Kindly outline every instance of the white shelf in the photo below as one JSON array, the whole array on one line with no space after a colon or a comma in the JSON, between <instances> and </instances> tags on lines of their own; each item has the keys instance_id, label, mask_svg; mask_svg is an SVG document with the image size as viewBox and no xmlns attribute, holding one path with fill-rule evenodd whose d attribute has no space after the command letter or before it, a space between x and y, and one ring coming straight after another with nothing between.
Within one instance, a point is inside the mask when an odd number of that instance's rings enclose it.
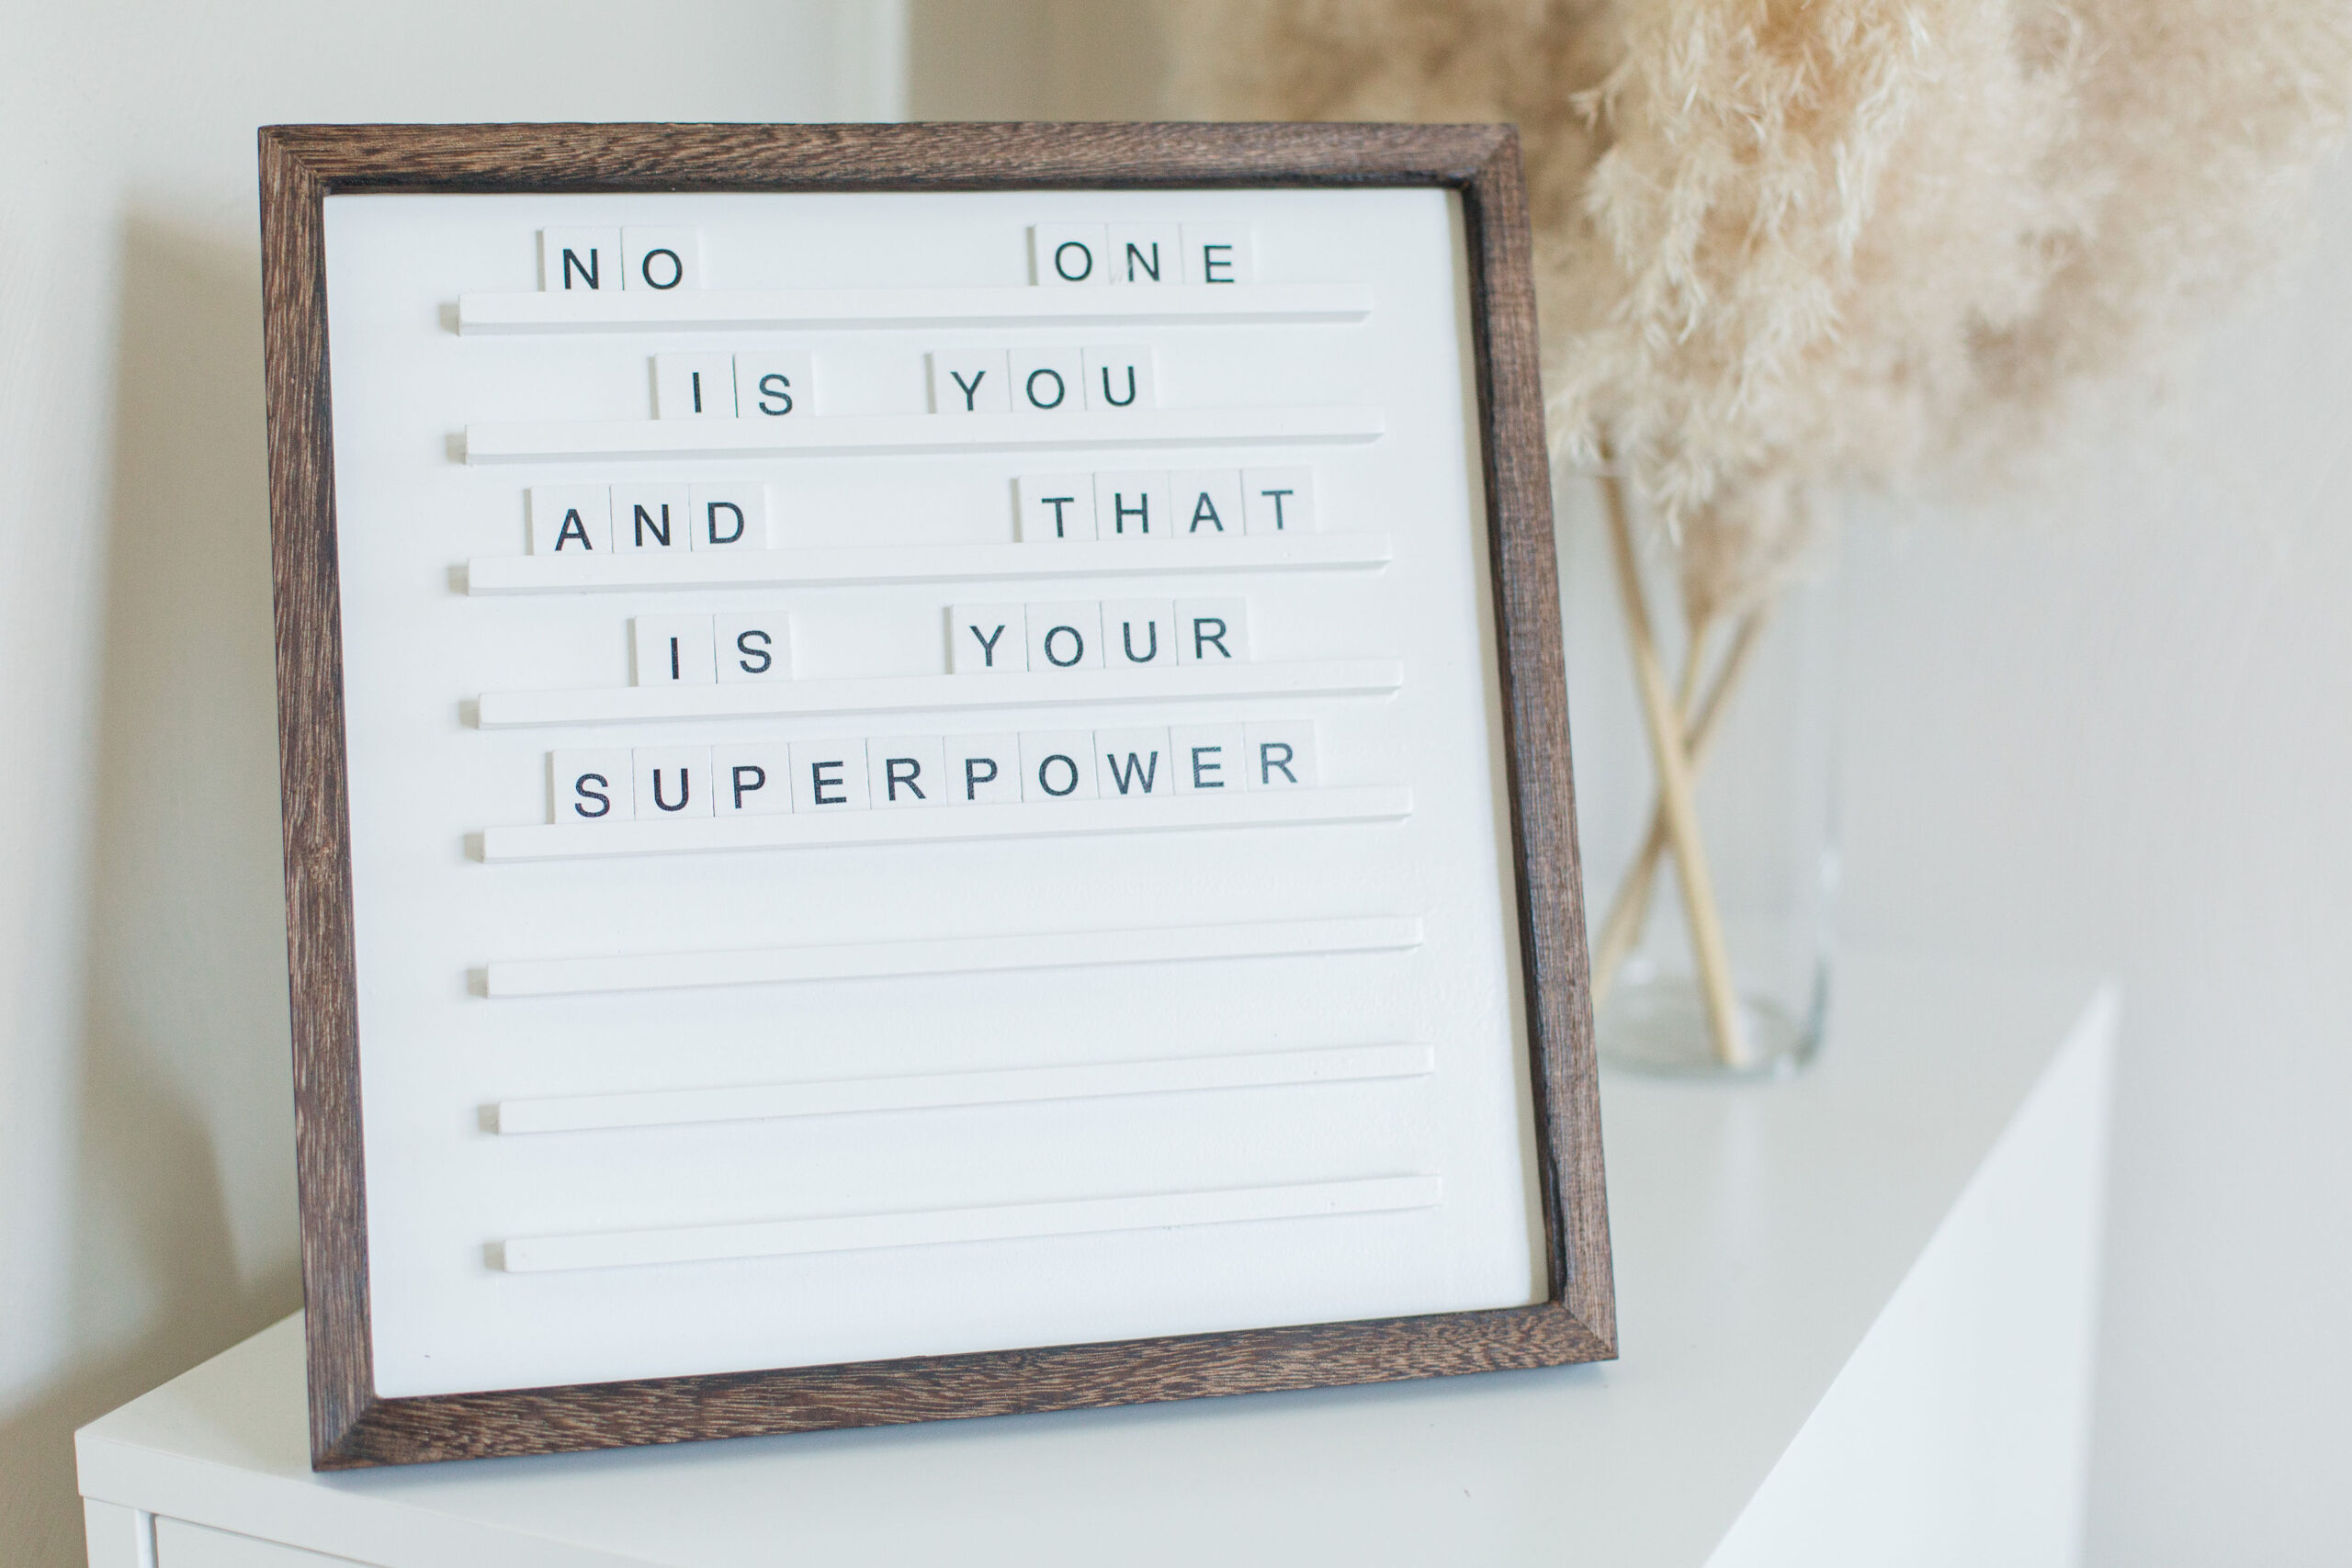
<instances>
[{"instance_id":1,"label":"white shelf","mask_svg":"<svg viewBox=\"0 0 2352 1568\"><path fill-rule=\"evenodd\" d=\"M1279 696L1385 695L1401 688L1405 673L1399 660L1363 660L1248 663L1227 666L1181 665L1170 672L1089 670L484 693L479 700L477 723L482 729L731 717L798 716L918 711L955 711Z\"/></svg>"},{"instance_id":2,"label":"white shelf","mask_svg":"<svg viewBox=\"0 0 2352 1568\"><path fill-rule=\"evenodd\" d=\"M1263 1188L1087 1199L981 1208L816 1217L719 1225L507 1239L500 1248L501 1265L510 1274L761 1258L1371 1213L1435 1207L1442 1198L1442 1182L1436 1176L1412 1175Z\"/></svg>"},{"instance_id":3,"label":"white shelf","mask_svg":"<svg viewBox=\"0 0 2352 1568\"><path fill-rule=\"evenodd\" d=\"M1122 412L847 415L811 415L768 419L684 419L595 422L541 422L469 424L464 434L468 464L579 459L612 461L682 458L777 458L857 456L947 455L996 452L1363 445L1385 433L1384 414L1376 407L1307 407L1233 409L1156 409Z\"/></svg>"},{"instance_id":4,"label":"white shelf","mask_svg":"<svg viewBox=\"0 0 2352 1568\"><path fill-rule=\"evenodd\" d=\"M1157 1405L327 1475L309 1470L301 1317L298 1314L81 1430L76 1445L96 1568L168 1568L261 1562L393 1568L706 1568L774 1559L821 1565L1100 1563L1107 1540L1136 1568L1200 1564L1563 1562L1623 1564L2057 1563L2077 1559L2095 1320L2099 1177L2116 1013L2111 991L2028 972L1864 961L1841 954L1836 1032L1807 1075L1769 1086L1649 1082L1603 1074L1602 1097L1623 1359L1616 1363Z\"/></svg>"},{"instance_id":5,"label":"white shelf","mask_svg":"<svg viewBox=\"0 0 2352 1568\"><path fill-rule=\"evenodd\" d=\"M491 963L484 973L486 995L503 998L756 984L821 982L845 979L1233 959L1258 959L1404 950L1421 944L1424 924L1419 917L1358 917L1205 926L905 940L765 949L551 958Z\"/></svg>"},{"instance_id":6,"label":"white shelf","mask_svg":"<svg viewBox=\"0 0 2352 1568\"><path fill-rule=\"evenodd\" d=\"M482 830L482 861L502 863L610 856L796 849L1404 820L1412 812L1411 790L1398 787L1348 787L1253 792L1232 799L1215 795L1181 795L1161 798L970 805L662 820L492 826Z\"/></svg>"},{"instance_id":7,"label":"white shelf","mask_svg":"<svg viewBox=\"0 0 2352 1568\"><path fill-rule=\"evenodd\" d=\"M1078 578L1379 569L1394 558L1391 536L1379 534L1306 534L1207 540L1077 541L1021 544L799 547L751 551L481 557L468 562L466 592L474 595L584 592L637 590L782 588L975 581L1037 581Z\"/></svg>"},{"instance_id":8,"label":"white shelf","mask_svg":"<svg viewBox=\"0 0 2352 1568\"><path fill-rule=\"evenodd\" d=\"M1429 1076L1434 1056L1429 1045L1375 1045L1147 1061L1069 1065L966 1072L519 1099L499 1101L493 1111L500 1134L534 1134L818 1116L971 1108L1071 1100L1372 1081Z\"/></svg>"},{"instance_id":9,"label":"white shelf","mask_svg":"<svg viewBox=\"0 0 2352 1568\"><path fill-rule=\"evenodd\" d=\"M1363 321L1374 306L1372 288L1357 284L1280 285L1257 284L1083 288L944 288L878 289L468 292L458 297L458 329L461 334L626 333L1046 326L1341 323Z\"/></svg>"}]
</instances>

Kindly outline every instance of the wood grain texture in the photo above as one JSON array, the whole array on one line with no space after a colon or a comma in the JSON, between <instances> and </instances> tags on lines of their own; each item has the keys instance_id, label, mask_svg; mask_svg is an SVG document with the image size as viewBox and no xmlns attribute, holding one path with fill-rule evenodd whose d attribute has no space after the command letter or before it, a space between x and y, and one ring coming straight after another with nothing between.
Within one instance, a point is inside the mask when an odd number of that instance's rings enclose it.
<instances>
[{"instance_id":1,"label":"wood grain texture","mask_svg":"<svg viewBox=\"0 0 2352 1568\"><path fill-rule=\"evenodd\" d=\"M1614 1357L1616 1338L1527 218L1516 133L1494 126L989 124L962 126L716 126L559 125L273 127L261 131L264 275L289 954L313 1465L337 1469L1114 1404L1532 1367ZM1550 1300L1531 1307L946 1357L393 1400L379 1398L372 1382L323 244L323 197L335 192L594 192L1238 187L1420 186L1458 191L1464 214L1510 808L1520 899L1525 1012Z\"/></svg>"}]
</instances>

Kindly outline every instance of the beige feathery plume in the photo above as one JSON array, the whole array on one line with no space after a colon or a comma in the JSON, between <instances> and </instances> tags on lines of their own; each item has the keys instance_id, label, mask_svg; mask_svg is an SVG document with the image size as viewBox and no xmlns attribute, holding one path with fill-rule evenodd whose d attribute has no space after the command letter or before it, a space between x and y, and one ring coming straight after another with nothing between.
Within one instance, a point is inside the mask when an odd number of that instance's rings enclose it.
<instances>
[{"instance_id":1,"label":"beige feathery plume","mask_svg":"<svg viewBox=\"0 0 2352 1568\"><path fill-rule=\"evenodd\" d=\"M1805 539L1801 496L1820 486L1898 487L1930 470L2030 446L2083 388L2143 371L2180 344L2296 235L2312 169L2336 143L2352 90L2352 8L2335 0L1670 0L1551 4L1539 0L1209 0L1170 7L1178 102L1190 112L1244 118L1515 120L1529 157L1553 427L1564 458L1595 466L1604 446L1678 543L1688 613L1702 623L1768 594Z\"/></svg>"}]
</instances>

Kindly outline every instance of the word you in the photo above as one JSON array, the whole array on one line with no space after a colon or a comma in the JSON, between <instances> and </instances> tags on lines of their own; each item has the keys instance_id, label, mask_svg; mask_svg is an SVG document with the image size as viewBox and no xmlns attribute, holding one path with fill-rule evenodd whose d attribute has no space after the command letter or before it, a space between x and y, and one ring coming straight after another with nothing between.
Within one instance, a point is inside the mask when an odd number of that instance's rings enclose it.
<instances>
[{"instance_id":1,"label":"word you","mask_svg":"<svg viewBox=\"0 0 2352 1568\"><path fill-rule=\"evenodd\" d=\"M951 672L958 674L1061 670L1149 667L1250 660L1248 600L1237 596L1178 601L1135 600L1041 604L959 604L950 607Z\"/></svg>"},{"instance_id":2,"label":"word you","mask_svg":"<svg viewBox=\"0 0 2352 1568\"><path fill-rule=\"evenodd\" d=\"M761 483L740 481L710 484L548 485L529 490L529 549L531 554L601 554L767 549L770 540L766 487Z\"/></svg>"},{"instance_id":3,"label":"word you","mask_svg":"<svg viewBox=\"0 0 2352 1568\"><path fill-rule=\"evenodd\" d=\"M789 618L780 614L742 612L733 614L638 615L632 621L633 679L638 686L747 682L791 679L792 662Z\"/></svg>"},{"instance_id":4,"label":"word you","mask_svg":"<svg viewBox=\"0 0 2352 1568\"><path fill-rule=\"evenodd\" d=\"M1043 286L1102 284L1141 285L1181 282L1199 285L1248 283L1254 278L1254 243L1251 230L1246 224L1037 224L1030 230L1034 283Z\"/></svg>"},{"instance_id":5,"label":"word you","mask_svg":"<svg viewBox=\"0 0 2352 1568\"><path fill-rule=\"evenodd\" d=\"M1230 534L1267 535L1310 532L1316 529L1315 475L1311 467L1288 467L1265 469L1115 472L1023 476L1014 482L1020 537L1023 541L1221 536Z\"/></svg>"},{"instance_id":6,"label":"word you","mask_svg":"<svg viewBox=\"0 0 2352 1568\"><path fill-rule=\"evenodd\" d=\"M654 356L655 412L658 419L775 419L809 411L814 389L813 356L808 351L761 350L731 354L701 352L660 354Z\"/></svg>"},{"instance_id":7,"label":"word you","mask_svg":"<svg viewBox=\"0 0 2352 1568\"><path fill-rule=\"evenodd\" d=\"M1112 411L1157 406L1154 362L1149 346L1117 345L1097 347L933 351L928 355L932 412L942 414Z\"/></svg>"},{"instance_id":8,"label":"word you","mask_svg":"<svg viewBox=\"0 0 2352 1568\"><path fill-rule=\"evenodd\" d=\"M699 231L675 227L585 228L569 227L540 230L540 287L543 291L614 292L632 288L660 291L703 286Z\"/></svg>"},{"instance_id":9,"label":"word you","mask_svg":"<svg viewBox=\"0 0 2352 1568\"><path fill-rule=\"evenodd\" d=\"M1319 761L1313 720L1280 720L1168 728L829 739L694 747L560 750L550 753L554 821L581 823L1224 794L1317 786Z\"/></svg>"}]
</instances>

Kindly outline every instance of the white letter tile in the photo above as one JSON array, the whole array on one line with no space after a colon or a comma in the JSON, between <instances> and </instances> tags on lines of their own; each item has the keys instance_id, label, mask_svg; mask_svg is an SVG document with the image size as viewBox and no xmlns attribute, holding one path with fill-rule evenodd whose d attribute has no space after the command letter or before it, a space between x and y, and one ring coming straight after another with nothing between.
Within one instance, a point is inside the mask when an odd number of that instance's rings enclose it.
<instances>
[{"instance_id":1,"label":"white letter tile","mask_svg":"<svg viewBox=\"0 0 2352 1568\"><path fill-rule=\"evenodd\" d=\"M532 487L529 492L529 542L531 554L609 554L612 548L610 487L602 485L550 485Z\"/></svg>"},{"instance_id":2,"label":"white letter tile","mask_svg":"<svg viewBox=\"0 0 2352 1568\"><path fill-rule=\"evenodd\" d=\"M733 743L712 748L711 783L717 816L786 815L792 810L789 749L785 743Z\"/></svg>"},{"instance_id":3,"label":"white letter tile","mask_svg":"<svg viewBox=\"0 0 2352 1568\"><path fill-rule=\"evenodd\" d=\"M621 245L626 263L624 287L629 290L664 292L678 289L697 289L703 287L699 232L695 229L678 227L628 228L621 231Z\"/></svg>"},{"instance_id":4,"label":"white letter tile","mask_svg":"<svg viewBox=\"0 0 2352 1568\"><path fill-rule=\"evenodd\" d=\"M1245 728L1239 724L1174 727L1169 733L1174 770L1174 784L1177 794L1242 792L1246 787L1247 771Z\"/></svg>"},{"instance_id":5,"label":"white letter tile","mask_svg":"<svg viewBox=\"0 0 2352 1568\"><path fill-rule=\"evenodd\" d=\"M1074 348L1013 350L1008 354L1011 398L1013 412L1077 412L1086 405L1080 350Z\"/></svg>"},{"instance_id":6,"label":"white letter tile","mask_svg":"<svg viewBox=\"0 0 2352 1568\"><path fill-rule=\"evenodd\" d=\"M951 784L945 759L945 744L941 737L876 738L867 742L868 778L872 807L879 810L950 805Z\"/></svg>"},{"instance_id":7,"label":"white letter tile","mask_svg":"<svg viewBox=\"0 0 2352 1568\"><path fill-rule=\"evenodd\" d=\"M1248 761L1248 787L1253 791L1313 786L1319 784L1319 757L1315 725L1311 719L1253 722L1245 727Z\"/></svg>"},{"instance_id":8,"label":"white letter tile","mask_svg":"<svg viewBox=\"0 0 2352 1568\"><path fill-rule=\"evenodd\" d=\"M690 485L687 534L689 546L694 550L763 550L769 547L766 486L754 480Z\"/></svg>"},{"instance_id":9,"label":"white letter tile","mask_svg":"<svg viewBox=\"0 0 2352 1568\"><path fill-rule=\"evenodd\" d=\"M1207 539L1238 536L1245 531L1245 511L1239 470L1193 470L1170 475L1171 519L1175 536Z\"/></svg>"},{"instance_id":10,"label":"white letter tile","mask_svg":"<svg viewBox=\"0 0 2352 1568\"><path fill-rule=\"evenodd\" d=\"M1102 540L1173 537L1169 475L1163 471L1098 472L1094 477L1095 535Z\"/></svg>"},{"instance_id":11,"label":"white letter tile","mask_svg":"<svg viewBox=\"0 0 2352 1568\"><path fill-rule=\"evenodd\" d=\"M1046 223L1035 225L1031 231L1033 280L1036 285L1052 287L1107 283L1110 279L1105 229L1102 225Z\"/></svg>"},{"instance_id":12,"label":"white letter tile","mask_svg":"<svg viewBox=\"0 0 2352 1568\"><path fill-rule=\"evenodd\" d=\"M579 228L550 228L540 231L541 290L555 292L619 292L623 287L622 235L619 229Z\"/></svg>"},{"instance_id":13,"label":"white letter tile","mask_svg":"<svg viewBox=\"0 0 2352 1568\"><path fill-rule=\"evenodd\" d=\"M1023 732L1020 737L1022 797L1026 803L1095 798L1097 794L1092 732L1084 730L1062 732Z\"/></svg>"},{"instance_id":14,"label":"white letter tile","mask_svg":"<svg viewBox=\"0 0 2352 1568\"><path fill-rule=\"evenodd\" d=\"M732 355L706 353L673 353L655 355L657 419L732 419L738 412Z\"/></svg>"},{"instance_id":15,"label":"white letter tile","mask_svg":"<svg viewBox=\"0 0 2352 1568\"><path fill-rule=\"evenodd\" d=\"M1099 769L1100 793L1102 798L1131 798L1175 794L1175 769L1170 753L1170 730L1149 728L1126 728L1096 731L1095 750Z\"/></svg>"},{"instance_id":16,"label":"white letter tile","mask_svg":"<svg viewBox=\"0 0 2352 1568\"><path fill-rule=\"evenodd\" d=\"M639 686L712 683L716 679L713 649L713 618L707 615L638 615L632 622L635 661L635 683Z\"/></svg>"},{"instance_id":17,"label":"white letter tile","mask_svg":"<svg viewBox=\"0 0 2352 1568\"><path fill-rule=\"evenodd\" d=\"M1247 470L1241 475L1248 533L1254 536L1284 533L1312 533L1317 528L1314 469L1306 466Z\"/></svg>"},{"instance_id":18,"label":"white letter tile","mask_svg":"<svg viewBox=\"0 0 2352 1568\"><path fill-rule=\"evenodd\" d=\"M1180 254L1181 237L1178 226L1171 224L1109 224L1107 231L1106 264L1112 284L1173 284L1182 281Z\"/></svg>"},{"instance_id":19,"label":"white letter tile","mask_svg":"<svg viewBox=\"0 0 2352 1568\"><path fill-rule=\"evenodd\" d=\"M1170 601L1119 600L1104 602L1101 608L1104 666L1114 669L1167 668L1177 663L1174 611Z\"/></svg>"},{"instance_id":20,"label":"white letter tile","mask_svg":"<svg viewBox=\"0 0 2352 1568\"><path fill-rule=\"evenodd\" d=\"M1249 601L1239 596L1175 601L1178 662L1215 664L1250 661Z\"/></svg>"},{"instance_id":21,"label":"white letter tile","mask_svg":"<svg viewBox=\"0 0 2352 1568\"><path fill-rule=\"evenodd\" d=\"M611 490L613 543L616 554L646 551L687 551L691 547L691 493L688 485L615 485Z\"/></svg>"},{"instance_id":22,"label":"white letter tile","mask_svg":"<svg viewBox=\"0 0 2352 1568\"><path fill-rule=\"evenodd\" d=\"M1029 669L1024 605L1017 604L954 604L949 610L950 668L953 674L1019 672Z\"/></svg>"},{"instance_id":23,"label":"white letter tile","mask_svg":"<svg viewBox=\"0 0 2352 1568\"><path fill-rule=\"evenodd\" d=\"M763 349L735 355L738 413L745 419L768 419L814 412L816 389L811 352Z\"/></svg>"},{"instance_id":24,"label":"white letter tile","mask_svg":"<svg viewBox=\"0 0 2352 1568\"><path fill-rule=\"evenodd\" d=\"M1248 224L1183 224L1184 282L1192 284L1244 284L1255 281L1253 234Z\"/></svg>"},{"instance_id":25,"label":"white letter tile","mask_svg":"<svg viewBox=\"0 0 2352 1568\"><path fill-rule=\"evenodd\" d=\"M1020 477L1015 482L1020 539L1024 542L1078 540L1091 540L1096 537L1092 475L1081 473Z\"/></svg>"},{"instance_id":26,"label":"white letter tile","mask_svg":"<svg viewBox=\"0 0 2352 1568\"><path fill-rule=\"evenodd\" d=\"M869 808L865 742L862 738L791 742L791 802L794 812Z\"/></svg>"},{"instance_id":27,"label":"white letter tile","mask_svg":"<svg viewBox=\"0 0 2352 1568\"><path fill-rule=\"evenodd\" d=\"M933 412L944 414L1001 412L1009 411L1007 355L1002 352L956 350L933 352L928 355Z\"/></svg>"},{"instance_id":28,"label":"white letter tile","mask_svg":"<svg viewBox=\"0 0 2352 1568\"><path fill-rule=\"evenodd\" d=\"M736 612L723 613L714 617L718 680L721 683L757 682L790 680L794 670L789 616L780 612Z\"/></svg>"},{"instance_id":29,"label":"white letter tile","mask_svg":"<svg viewBox=\"0 0 2352 1568\"><path fill-rule=\"evenodd\" d=\"M1097 601L1032 604L1025 607L1029 670L1034 671L1102 669L1105 663L1101 637L1101 606Z\"/></svg>"},{"instance_id":30,"label":"white letter tile","mask_svg":"<svg viewBox=\"0 0 2352 1568\"><path fill-rule=\"evenodd\" d=\"M944 759L948 801L955 805L1015 804L1022 798L1020 742L1016 734L952 736L944 739Z\"/></svg>"},{"instance_id":31,"label":"white letter tile","mask_svg":"<svg viewBox=\"0 0 2352 1568\"><path fill-rule=\"evenodd\" d=\"M639 820L673 819L713 816L713 793L710 777L711 748L667 747L637 750L632 753L636 812Z\"/></svg>"},{"instance_id":32,"label":"white letter tile","mask_svg":"<svg viewBox=\"0 0 2352 1568\"><path fill-rule=\"evenodd\" d=\"M1091 410L1107 412L1157 407L1156 378L1152 350L1147 345L1086 347L1081 354L1085 380L1085 406Z\"/></svg>"},{"instance_id":33,"label":"white letter tile","mask_svg":"<svg viewBox=\"0 0 2352 1568\"><path fill-rule=\"evenodd\" d=\"M560 750L550 753L551 821L560 823L627 821L634 817L633 761L628 749Z\"/></svg>"}]
</instances>

